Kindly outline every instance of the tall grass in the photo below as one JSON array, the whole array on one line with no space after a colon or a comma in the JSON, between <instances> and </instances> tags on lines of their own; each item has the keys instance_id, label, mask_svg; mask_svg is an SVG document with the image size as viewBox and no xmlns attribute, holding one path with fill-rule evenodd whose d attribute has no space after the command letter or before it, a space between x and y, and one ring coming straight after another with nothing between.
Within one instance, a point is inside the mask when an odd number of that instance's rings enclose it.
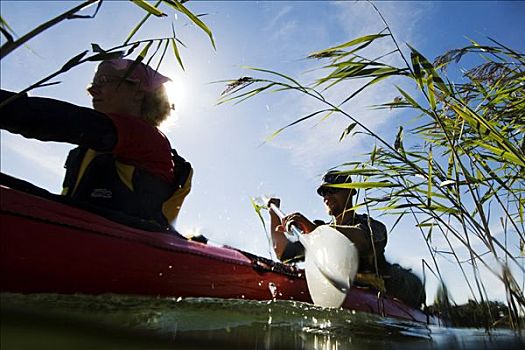
<instances>
[{"instance_id":1,"label":"tall grass","mask_svg":"<svg viewBox=\"0 0 525 350\"><path fill-rule=\"evenodd\" d=\"M333 186L362 190L364 194L352 209L363 207L384 211L395 215L414 219L432 257L432 270L442 282L438 257L454 261L465 280L472 298L482 303L488 300L484 270L497 277L506 291L509 321L513 327L519 327L519 314L525 310L523 291L513 273L525 274L522 257L525 253L524 217L525 195L525 55L492 39L485 45L472 41L467 46L444 53L432 62L415 48L409 46L409 58L400 48L388 25L381 16L386 28L379 33L359 37L342 44L310 54L308 58L322 62L323 76L304 84L282 73L266 69L249 68L253 75L230 81L218 103L241 102L265 92L295 92L321 102L322 107L277 130L272 137L297 124L312 118L324 119L335 116L347 118L350 124L338 136L340 140L360 132L372 137L375 144L362 162L350 161L339 166L341 173L356 176L358 181ZM409 125L400 125L395 139L387 140L349 112L348 104L360 94L384 83L393 84L398 94L397 98L372 107L385 110L397 109L416 118ZM466 58L478 62L464 73L460 83L452 82L446 72ZM363 81L361 86L338 100L327 98L329 91L348 81ZM374 58L366 58L366 50L389 39L396 49ZM387 64L385 58L399 54L401 65ZM434 241L439 238L447 243L446 249L434 248ZM412 93L401 87L399 81L414 88ZM467 251L467 259L462 258L461 250Z\"/></svg>"}]
</instances>

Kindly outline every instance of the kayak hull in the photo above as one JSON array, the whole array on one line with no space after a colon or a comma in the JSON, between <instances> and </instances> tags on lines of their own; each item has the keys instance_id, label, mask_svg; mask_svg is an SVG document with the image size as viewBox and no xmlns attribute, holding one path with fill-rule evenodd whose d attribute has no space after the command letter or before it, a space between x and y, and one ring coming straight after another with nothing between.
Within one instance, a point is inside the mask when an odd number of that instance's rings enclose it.
<instances>
[{"instance_id":1,"label":"kayak hull","mask_svg":"<svg viewBox=\"0 0 525 350\"><path fill-rule=\"evenodd\" d=\"M110 293L174 297L205 297L259 300L291 300L312 303L308 290L303 270L279 263L228 247L218 247L186 240L175 234L145 231L120 224L80 208L4 186L0 186L0 284L2 292L32 293L95 294ZM420 310L409 307L396 299L380 295L371 288L353 287L349 292L342 307L348 309L432 324L440 324L439 319L428 316Z\"/></svg>"}]
</instances>

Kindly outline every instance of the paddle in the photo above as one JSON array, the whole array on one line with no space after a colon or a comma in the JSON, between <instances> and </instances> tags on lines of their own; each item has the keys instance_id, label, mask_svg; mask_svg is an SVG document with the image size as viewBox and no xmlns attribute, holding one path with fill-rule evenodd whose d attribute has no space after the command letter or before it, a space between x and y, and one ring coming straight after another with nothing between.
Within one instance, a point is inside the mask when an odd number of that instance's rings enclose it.
<instances>
[{"instance_id":1,"label":"paddle","mask_svg":"<svg viewBox=\"0 0 525 350\"><path fill-rule=\"evenodd\" d=\"M290 225L287 229L287 234L297 238L305 248L305 271L308 288L311 297L315 305L326 307L340 307L346 298L346 294L350 287L352 281L356 276L358 265L358 251L352 242L344 235L337 230L327 225L320 226L308 234L304 234L299 228L294 225ZM282 220L286 215L274 204L270 203L269 208Z\"/></svg>"}]
</instances>

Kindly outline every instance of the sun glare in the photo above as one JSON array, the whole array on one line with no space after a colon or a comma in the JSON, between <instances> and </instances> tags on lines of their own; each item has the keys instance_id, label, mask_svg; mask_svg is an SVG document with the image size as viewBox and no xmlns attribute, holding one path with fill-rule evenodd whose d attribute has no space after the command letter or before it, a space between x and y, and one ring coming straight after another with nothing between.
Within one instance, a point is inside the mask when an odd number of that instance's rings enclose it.
<instances>
[{"instance_id":1,"label":"sun glare","mask_svg":"<svg viewBox=\"0 0 525 350\"><path fill-rule=\"evenodd\" d=\"M160 129L164 132L170 131L174 126L182 109L184 108L185 97L183 85L179 80L175 80L165 83L166 92L170 101L174 106L175 108L171 113L169 117L166 121L161 124Z\"/></svg>"}]
</instances>

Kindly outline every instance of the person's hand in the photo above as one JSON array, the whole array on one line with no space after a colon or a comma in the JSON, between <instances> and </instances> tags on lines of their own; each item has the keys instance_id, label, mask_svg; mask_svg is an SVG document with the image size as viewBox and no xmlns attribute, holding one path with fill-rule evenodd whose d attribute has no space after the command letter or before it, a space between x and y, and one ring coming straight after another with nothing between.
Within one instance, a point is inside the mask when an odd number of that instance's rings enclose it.
<instances>
[{"instance_id":1,"label":"person's hand","mask_svg":"<svg viewBox=\"0 0 525 350\"><path fill-rule=\"evenodd\" d=\"M274 204L276 207L280 207L280 199L278 198L273 198L273 197L269 199L267 203L268 207L270 207L270 204Z\"/></svg>"},{"instance_id":2,"label":"person's hand","mask_svg":"<svg viewBox=\"0 0 525 350\"><path fill-rule=\"evenodd\" d=\"M273 198L273 197L269 199L267 203L268 209L269 207L270 216L276 219L280 222L280 218L279 217L270 207L271 204L273 204L278 208L280 208L280 199L278 198Z\"/></svg>"},{"instance_id":3,"label":"person's hand","mask_svg":"<svg viewBox=\"0 0 525 350\"><path fill-rule=\"evenodd\" d=\"M315 229L316 225L309 220L303 215L300 213L294 213L286 216L282 221L282 225L283 229L287 228L291 226L295 226L299 229L304 233L309 233Z\"/></svg>"}]
</instances>

